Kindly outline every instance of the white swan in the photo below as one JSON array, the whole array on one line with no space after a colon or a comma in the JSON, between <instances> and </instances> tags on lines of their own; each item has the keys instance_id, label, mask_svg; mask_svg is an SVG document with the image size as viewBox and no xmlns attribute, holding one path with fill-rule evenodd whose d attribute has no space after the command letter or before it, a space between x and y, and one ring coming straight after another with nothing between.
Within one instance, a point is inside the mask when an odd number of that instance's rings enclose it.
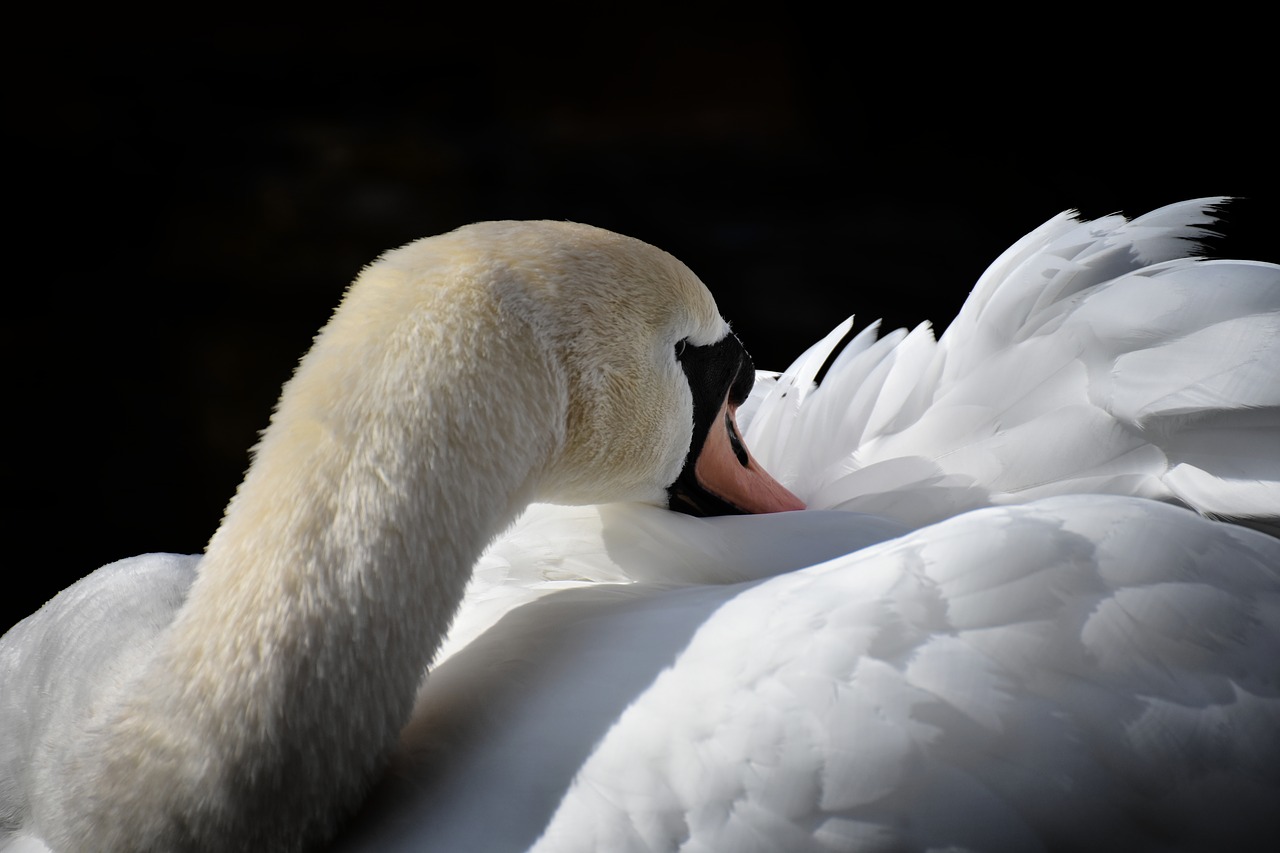
<instances>
[{"instance_id":1,"label":"white swan","mask_svg":"<svg viewBox=\"0 0 1280 853\"><path fill-rule=\"evenodd\" d=\"M635 503L584 507L533 505L479 557L458 616L424 685L391 770L336 845L339 850L1231 850L1274 828L1280 768L1280 542L1264 533L1204 517L1229 517L1268 530L1280 519L1280 267L1262 263L1184 259L1211 220L1214 200L1196 200L1139 217L1082 223L1063 214L1017 243L990 268L949 330L936 342L927 328L876 337L873 326L845 346L816 390L811 380L850 327L844 323L782 376L764 375L738 414L758 458L817 511L702 520ZM330 714L329 701L311 698L315 715ZM158 573L184 558L152 559Z\"/></svg>"},{"instance_id":2,"label":"white swan","mask_svg":"<svg viewBox=\"0 0 1280 853\"><path fill-rule=\"evenodd\" d=\"M698 508L776 511L803 506L751 461L733 425L734 412L754 383L754 369L702 284L679 261L643 243L586 226L547 222L480 224L390 252L360 276L287 385L249 471L201 559L154 555L113 563L74 585L5 635L0 650L4 695L0 721L0 837L40 838L57 851L293 850L313 845L359 802L406 723L418 685L453 616L477 556L532 498L573 502L641 500Z\"/></svg>"},{"instance_id":3,"label":"white swan","mask_svg":"<svg viewBox=\"0 0 1280 853\"><path fill-rule=\"evenodd\" d=\"M812 507L808 513L698 520L639 506L534 507L481 558L460 614L403 737L404 754L336 848L345 851L830 850L1244 850L1275 834L1280 773L1280 541L1257 531L1204 518L1221 515L1275 531L1280 503L1280 266L1185 258L1213 218L1214 200L1195 200L1126 220L1057 217L1013 246L985 273L959 317L937 342L926 327L877 339L874 325L843 347L818 388L810 381L850 328L844 323L782 376L763 376L740 413L752 450Z\"/></svg>"}]
</instances>

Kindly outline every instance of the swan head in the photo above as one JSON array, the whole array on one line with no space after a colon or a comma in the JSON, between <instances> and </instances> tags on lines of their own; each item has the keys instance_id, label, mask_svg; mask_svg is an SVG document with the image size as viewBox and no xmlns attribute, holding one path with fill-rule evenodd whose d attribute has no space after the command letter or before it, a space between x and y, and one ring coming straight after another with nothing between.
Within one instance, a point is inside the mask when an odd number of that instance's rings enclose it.
<instances>
[{"instance_id":1,"label":"swan head","mask_svg":"<svg viewBox=\"0 0 1280 853\"><path fill-rule=\"evenodd\" d=\"M668 253L639 240L596 227L561 221L500 221L474 224L392 250L365 272L395 270L432 293L433 312L448 313L455 304L474 302L501 322L470 335L471 361L500 363L503 374L479 393L486 405L524 407L514 417L517 422L534 420L547 408L559 410L553 439L527 498L558 503L650 502L698 515L803 509L803 504L760 467L747 451L733 417L755 380L752 360L719 312L711 293L688 267ZM499 353L505 340L523 340L513 358Z\"/></svg>"}]
</instances>

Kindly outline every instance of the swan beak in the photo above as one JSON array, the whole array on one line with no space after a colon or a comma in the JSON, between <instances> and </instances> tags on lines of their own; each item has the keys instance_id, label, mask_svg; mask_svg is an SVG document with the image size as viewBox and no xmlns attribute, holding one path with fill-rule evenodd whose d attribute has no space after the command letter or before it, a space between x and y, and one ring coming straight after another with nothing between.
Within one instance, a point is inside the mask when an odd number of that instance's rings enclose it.
<instances>
[{"instance_id":1,"label":"swan beak","mask_svg":"<svg viewBox=\"0 0 1280 853\"><path fill-rule=\"evenodd\" d=\"M742 438L736 422L736 406L727 400L722 406L693 462L692 477L682 476L671 489L669 505L672 509L700 516L723 514L786 512L805 509L805 504L769 474L750 454Z\"/></svg>"}]
</instances>

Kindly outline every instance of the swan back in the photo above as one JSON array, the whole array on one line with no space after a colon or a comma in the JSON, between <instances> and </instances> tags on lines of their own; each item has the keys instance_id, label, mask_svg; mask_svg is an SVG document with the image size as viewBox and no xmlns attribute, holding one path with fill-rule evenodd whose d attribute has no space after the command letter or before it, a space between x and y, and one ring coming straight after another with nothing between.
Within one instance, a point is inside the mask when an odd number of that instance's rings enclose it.
<instances>
[{"instance_id":1,"label":"swan back","mask_svg":"<svg viewBox=\"0 0 1280 853\"><path fill-rule=\"evenodd\" d=\"M1209 198L1176 203L1128 221L1119 215L1083 222L1065 212L1012 245L982 276L956 319L938 339L927 325L880 335L876 323L860 332L833 356L853 323L843 323L781 376L764 378L743 410L747 439L764 464L814 506L880 513L914 525L934 522L966 510L1070 493L1127 494L1183 503L1204 513L1262 524L1280 514L1280 458L1270 446L1280 414L1280 394L1275 365L1280 364L1280 268L1273 264L1235 259L1203 259L1194 255L1223 199ZM831 363L819 387L812 378L829 358Z\"/></svg>"}]
</instances>

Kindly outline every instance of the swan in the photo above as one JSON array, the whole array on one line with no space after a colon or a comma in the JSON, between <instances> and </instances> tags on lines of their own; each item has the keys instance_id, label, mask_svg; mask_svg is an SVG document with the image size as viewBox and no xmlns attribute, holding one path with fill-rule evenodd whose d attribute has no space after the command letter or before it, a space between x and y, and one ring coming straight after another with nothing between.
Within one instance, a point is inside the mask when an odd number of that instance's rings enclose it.
<instances>
[{"instance_id":1,"label":"swan","mask_svg":"<svg viewBox=\"0 0 1280 853\"><path fill-rule=\"evenodd\" d=\"M1016 242L980 278L955 322L937 339L928 326L882 334L874 323L855 335L847 319L782 372L717 380L711 438L776 477L760 476L761 514L716 516L715 491L694 514L669 512L682 503L650 480L647 494L552 503L535 493L506 507L501 529L454 578L457 609L394 745L383 746L380 776L328 849L344 851L449 850L1210 850L1242 848L1274 833L1280 774L1280 460L1280 266L1195 256L1224 199L1195 199L1136 216L1083 220L1067 211ZM99 615L132 606L140 622L164 627L198 558L145 557L157 595L98 604ZM0 774L13 839L57 841L26 811L12 819L13 761ZM240 493L249 492L311 354L286 392ZM350 696L316 690L304 709L330 726ZM2 640L6 684L37 642L9 634ZM735 348L721 320L708 319L715 331L688 339L709 354ZM46 639L36 669L63 667L67 656ZM81 617L98 653L108 644L88 617ZM25 712L11 702L3 707L5 726ZM358 358L338 357L349 384ZM694 439L669 454L693 460ZM225 686L221 668L207 673L211 688ZM155 645L155 628L142 628L140 646Z\"/></svg>"},{"instance_id":2,"label":"swan","mask_svg":"<svg viewBox=\"0 0 1280 853\"><path fill-rule=\"evenodd\" d=\"M1136 216L1083 220L1068 210L1016 242L992 263L947 331L936 340L928 326L880 334L876 323L854 335L847 319L781 373L762 373L738 416L748 443L762 464L808 505L804 513L694 518L643 505L557 506L536 503L483 554L390 769L333 849L348 853L441 849L475 851L1253 850L1280 829L1280 539L1280 266L1196 255L1225 199L1194 199Z\"/></svg>"},{"instance_id":3,"label":"swan","mask_svg":"<svg viewBox=\"0 0 1280 853\"><path fill-rule=\"evenodd\" d=\"M202 556L148 555L111 564L80 580L5 634L0 646L3 729L0 750L0 839L36 839L56 851L299 850L321 843L358 803L396 743L425 670L450 625L477 557L530 501L649 501L691 512L776 512L802 509L800 502L758 466L740 439L734 414L755 381L752 363L698 278L674 257L644 243L585 225L548 221L480 223L392 250L362 272L289 381L243 481Z\"/></svg>"}]
</instances>

